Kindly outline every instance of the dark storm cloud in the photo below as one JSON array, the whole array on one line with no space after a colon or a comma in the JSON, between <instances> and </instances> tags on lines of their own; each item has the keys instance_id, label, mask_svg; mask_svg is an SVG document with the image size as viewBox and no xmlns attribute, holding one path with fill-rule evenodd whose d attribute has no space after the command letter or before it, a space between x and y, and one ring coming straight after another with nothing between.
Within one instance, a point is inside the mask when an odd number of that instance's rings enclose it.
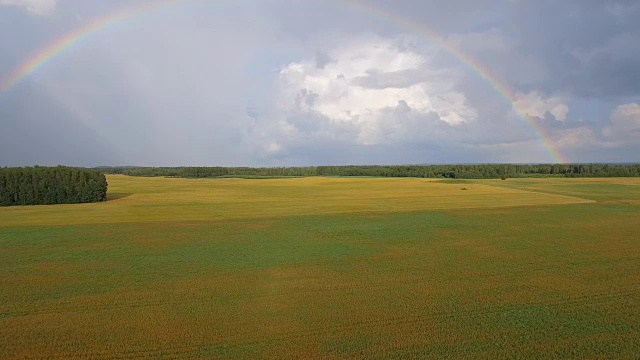
<instances>
[{"instance_id":1,"label":"dark storm cloud","mask_svg":"<svg viewBox=\"0 0 640 360\"><path fill-rule=\"evenodd\" d=\"M640 41L640 22L631 20L640 15L640 8L635 1L547 1L516 1L510 9L504 25L504 32L515 39L517 46L514 50L535 59L547 69L549 75L541 80L535 85L547 91L567 91L579 96L600 97L610 97L634 95L640 94L640 49L637 45Z\"/></svg>"},{"instance_id":2,"label":"dark storm cloud","mask_svg":"<svg viewBox=\"0 0 640 360\"><path fill-rule=\"evenodd\" d=\"M57 165L62 164L84 166L106 165L125 162L124 158L118 154L108 139L93 129L75 120L73 116L50 99L47 95L40 92L37 87L26 84L21 89L0 99L0 119L1 123L0 140L0 165L5 166L36 165Z\"/></svg>"}]
</instances>

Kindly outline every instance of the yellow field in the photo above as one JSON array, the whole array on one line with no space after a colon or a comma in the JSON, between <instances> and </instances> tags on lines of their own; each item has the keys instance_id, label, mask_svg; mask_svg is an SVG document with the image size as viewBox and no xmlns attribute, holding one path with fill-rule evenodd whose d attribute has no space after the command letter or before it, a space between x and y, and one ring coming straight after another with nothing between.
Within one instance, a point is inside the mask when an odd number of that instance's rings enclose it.
<instances>
[{"instance_id":1,"label":"yellow field","mask_svg":"<svg viewBox=\"0 0 640 360\"><path fill-rule=\"evenodd\" d=\"M327 214L422 211L431 210L587 203L591 200L559 194L543 193L493 186L477 182L452 182L425 179L353 178L303 178L259 180L253 179L199 179L135 178L111 174L108 178L110 201L106 203L71 205L0 208L1 226L80 224L180 220L217 220Z\"/></svg>"},{"instance_id":2,"label":"yellow field","mask_svg":"<svg viewBox=\"0 0 640 360\"><path fill-rule=\"evenodd\" d=\"M79 358L91 359L190 358L638 358L640 344L640 179L526 179L455 181L361 178L229 179L195 180L109 176L110 202L94 204L0 208L0 359Z\"/></svg>"}]
</instances>

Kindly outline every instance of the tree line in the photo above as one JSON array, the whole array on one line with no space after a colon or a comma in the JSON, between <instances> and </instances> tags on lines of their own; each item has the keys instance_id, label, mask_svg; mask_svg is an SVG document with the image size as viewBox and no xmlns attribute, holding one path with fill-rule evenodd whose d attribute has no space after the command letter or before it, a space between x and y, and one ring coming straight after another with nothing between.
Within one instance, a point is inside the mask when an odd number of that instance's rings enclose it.
<instances>
[{"instance_id":1,"label":"tree line","mask_svg":"<svg viewBox=\"0 0 640 360\"><path fill-rule=\"evenodd\" d=\"M97 202L106 201L107 195L107 183L105 175L99 171L91 169L84 169L68 167L37 167L11 168L0 168L0 206L64 204Z\"/></svg>"},{"instance_id":2,"label":"tree line","mask_svg":"<svg viewBox=\"0 0 640 360\"><path fill-rule=\"evenodd\" d=\"M122 174L131 176L197 178L232 177L281 177L304 176L341 176L398 177L479 179L529 177L640 177L640 164L477 164L475 165L428 165L386 166L382 165L370 166L324 166L302 167L263 167L259 168L243 167L112 167L98 168L102 171L111 174Z\"/></svg>"}]
</instances>

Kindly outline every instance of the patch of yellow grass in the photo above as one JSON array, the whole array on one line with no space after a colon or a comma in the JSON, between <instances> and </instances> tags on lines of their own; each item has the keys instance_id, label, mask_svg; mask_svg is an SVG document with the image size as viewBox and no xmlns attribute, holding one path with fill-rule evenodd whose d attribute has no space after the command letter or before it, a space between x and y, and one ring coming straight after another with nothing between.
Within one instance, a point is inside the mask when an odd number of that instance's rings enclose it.
<instances>
[{"instance_id":1,"label":"patch of yellow grass","mask_svg":"<svg viewBox=\"0 0 640 360\"><path fill-rule=\"evenodd\" d=\"M0 226L33 225L56 225L178 220L211 220L368 212L392 212L521 206L532 205L553 205L592 202L584 199L556 194L545 194L518 189L493 186L477 182L459 184L409 178L324 178L318 177L283 179L202 179L146 178L108 175L110 201L104 203L0 208Z\"/></svg>"},{"instance_id":2,"label":"patch of yellow grass","mask_svg":"<svg viewBox=\"0 0 640 360\"><path fill-rule=\"evenodd\" d=\"M609 202L633 204L637 204L640 200L640 178L543 178L539 179L523 178L517 179L508 179L507 181L495 180L480 180L479 182L487 185L548 194L555 194L575 197L603 202Z\"/></svg>"},{"instance_id":3,"label":"patch of yellow grass","mask_svg":"<svg viewBox=\"0 0 640 360\"><path fill-rule=\"evenodd\" d=\"M546 185L557 184L571 185L572 184L608 184L631 185L640 186L640 178L634 177L622 177L588 178L576 178L554 177L548 178L510 178L505 181L496 179L478 180L484 183L494 183L496 184L513 182L518 183L529 183L534 182L542 186Z\"/></svg>"}]
</instances>

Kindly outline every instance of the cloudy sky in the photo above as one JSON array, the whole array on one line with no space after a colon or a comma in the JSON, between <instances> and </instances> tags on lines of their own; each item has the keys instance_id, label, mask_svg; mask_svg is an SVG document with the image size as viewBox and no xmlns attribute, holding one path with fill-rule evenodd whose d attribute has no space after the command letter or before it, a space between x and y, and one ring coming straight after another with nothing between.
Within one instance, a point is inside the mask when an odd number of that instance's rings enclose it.
<instances>
[{"instance_id":1,"label":"cloudy sky","mask_svg":"<svg viewBox=\"0 0 640 360\"><path fill-rule=\"evenodd\" d=\"M176 166L183 165L259 166L342 164L474 163L497 162L625 162L640 159L640 2L617 0L256 0L176 1L139 10L151 1L123 0L0 0L0 166L63 164L81 166L116 165ZM124 10L130 14L75 41L11 87L6 80L35 53L71 33ZM506 85L498 90L491 77Z\"/></svg>"}]
</instances>

